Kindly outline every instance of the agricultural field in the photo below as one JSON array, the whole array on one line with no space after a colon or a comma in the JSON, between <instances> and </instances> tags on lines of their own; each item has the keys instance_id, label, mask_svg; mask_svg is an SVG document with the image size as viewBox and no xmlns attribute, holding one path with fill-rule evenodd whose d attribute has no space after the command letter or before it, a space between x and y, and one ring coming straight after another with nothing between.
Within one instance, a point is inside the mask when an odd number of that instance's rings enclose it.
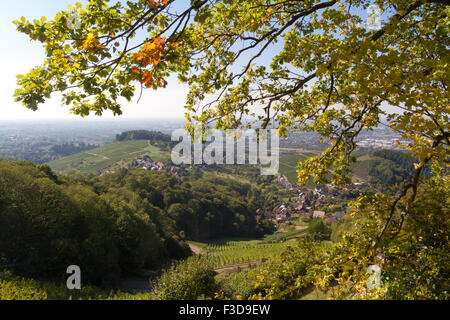
<instances>
[{"instance_id":1,"label":"agricultural field","mask_svg":"<svg viewBox=\"0 0 450 320\"><path fill-rule=\"evenodd\" d=\"M357 151L353 153L353 155L357 161L351 165L354 174L353 179L354 182L367 182L369 175L370 168L374 166L378 161L386 161L384 158L377 157L365 152ZM280 173L286 176L290 183L295 183L297 179L297 173L296 168L298 161L308 158L317 154L309 151L305 152L290 153L280 154L280 165L279 169ZM314 184L309 184L308 187L314 187Z\"/></svg>"},{"instance_id":2,"label":"agricultural field","mask_svg":"<svg viewBox=\"0 0 450 320\"><path fill-rule=\"evenodd\" d=\"M113 142L99 148L79 153L53 161L49 162L50 166L55 172L69 174L75 173L88 174L99 174L102 170L107 169L112 170L122 168L126 168L131 161L137 158L147 155L151 157L155 161L163 161L168 159L168 155L155 146L150 145L148 141L144 140L129 140L131 141Z\"/></svg>"},{"instance_id":3,"label":"agricultural field","mask_svg":"<svg viewBox=\"0 0 450 320\"><path fill-rule=\"evenodd\" d=\"M386 161L386 159L374 156L370 154L362 154L360 153L355 155L357 161L356 162L352 164L352 169L356 178L360 181L366 182L368 180L369 176L369 172L372 166L373 167L379 161Z\"/></svg>"},{"instance_id":4,"label":"agricultural field","mask_svg":"<svg viewBox=\"0 0 450 320\"><path fill-rule=\"evenodd\" d=\"M280 161L279 172L287 177L290 183L296 183L297 179L297 171L296 169L298 161L303 160L316 154L312 152L298 152L296 153L290 153L280 154Z\"/></svg>"},{"instance_id":5,"label":"agricultural field","mask_svg":"<svg viewBox=\"0 0 450 320\"><path fill-rule=\"evenodd\" d=\"M215 269L235 266L240 264L253 263L257 263L274 256L281 252L292 243L287 240L292 239L296 239L301 235L306 233L306 230L294 230L294 231L283 233L277 233L266 237L262 239L252 239L228 238L210 242L190 242L188 243L200 249L200 255L204 255Z\"/></svg>"}]
</instances>

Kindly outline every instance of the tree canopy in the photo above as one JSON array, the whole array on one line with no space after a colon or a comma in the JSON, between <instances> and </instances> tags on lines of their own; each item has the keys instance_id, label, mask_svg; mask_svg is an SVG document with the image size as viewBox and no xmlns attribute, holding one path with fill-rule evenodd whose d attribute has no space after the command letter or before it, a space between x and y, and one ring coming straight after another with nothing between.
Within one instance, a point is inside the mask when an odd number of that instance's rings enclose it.
<instances>
[{"instance_id":1,"label":"tree canopy","mask_svg":"<svg viewBox=\"0 0 450 320\"><path fill-rule=\"evenodd\" d=\"M174 259L186 258L192 253L184 240L201 240L230 236L262 236L275 230L272 222L257 217L256 204L262 202L262 191L248 184L217 176L203 177L185 177L186 181L181 181L166 173L142 170L126 170L92 179L73 176L58 176L46 165L35 166L30 162L7 162L0 160L0 270L6 267L18 274L39 277L64 278L66 267L77 262L86 272L85 277L88 282L106 285L114 285L120 277L144 268L154 270Z\"/></svg>"},{"instance_id":2,"label":"tree canopy","mask_svg":"<svg viewBox=\"0 0 450 320\"><path fill-rule=\"evenodd\" d=\"M449 55L448 50L448 1L439 0L331 1L278 1L258 0L240 1L194 0L189 4L185 1L161 1L143 0L125 3L91 0L85 8L78 4L49 21L45 18L31 22L23 18L16 22L18 30L44 45L47 57L43 64L18 77L17 101L34 110L54 92L62 91L62 103L71 106L71 111L82 116L92 113L100 115L107 109L121 115L121 97L130 100L136 93L135 82L143 88L159 89L166 86L169 75L174 74L191 88L186 100L187 120L208 124L212 122L219 128L238 128L248 125L245 116L254 116L254 124L265 127L276 122L282 135L293 129L316 131L333 144L323 154L300 165L299 178L302 182L312 173L321 183L331 178L338 182L348 181L350 154L356 145L354 140L358 133L379 125L382 117L387 115L388 125L412 142L405 147L413 150L422 162L445 159L449 139L448 128L449 96L447 88ZM383 22L376 31L368 27L364 17L369 6L375 4L380 9ZM399 112L386 114L383 103L396 108Z\"/></svg>"},{"instance_id":3,"label":"tree canopy","mask_svg":"<svg viewBox=\"0 0 450 320\"><path fill-rule=\"evenodd\" d=\"M47 56L43 64L18 77L17 101L34 110L54 92L62 91L62 102L78 115L101 114L107 109L121 115L121 99L130 100L147 88L160 89L165 87L172 73L189 86L186 104L188 129L195 123L220 128L268 127L275 124L283 137L293 130L316 131L331 145L320 154L298 164L298 182L306 183L311 175L316 183L332 182L339 184L350 182L350 166L358 133L386 124L408 141L403 147L416 159L414 176L400 183L396 196L381 195L359 199L355 211L373 222L365 234L364 247L356 244L358 237L347 237L352 249L345 252L356 261L359 254L375 254L386 232L399 234L408 213L413 211L423 170L431 163L435 174L444 174L448 165L449 129L449 4L449 0L246 0L195 0L187 1L165 0L147 0L129 1L124 4L102 0L90 0L84 9L80 4L56 15L53 20L15 21L18 31L43 44ZM380 24L367 24L367 9L380 12Z\"/></svg>"}]
</instances>

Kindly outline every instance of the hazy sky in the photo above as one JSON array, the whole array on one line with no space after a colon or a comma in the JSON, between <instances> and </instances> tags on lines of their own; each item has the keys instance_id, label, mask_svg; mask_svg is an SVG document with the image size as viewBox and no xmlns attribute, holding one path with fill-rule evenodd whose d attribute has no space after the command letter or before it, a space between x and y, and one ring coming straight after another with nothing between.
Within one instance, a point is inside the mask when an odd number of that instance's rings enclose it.
<instances>
[{"instance_id":1,"label":"hazy sky","mask_svg":"<svg viewBox=\"0 0 450 320\"><path fill-rule=\"evenodd\" d=\"M15 102L12 96L16 86L16 74L25 73L35 66L40 65L44 60L44 50L38 42L31 42L27 36L17 32L12 20L19 20L22 15L31 20L45 16L49 19L53 18L57 12L67 9L67 5L74 4L77 0L18 0L12 1L0 0L0 33L2 41L2 50L0 50L0 120L13 119L71 118L80 118L70 114L68 106L61 106L57 96L41 105L38 111L34 112L24 107L19 103ZM156 91L146 89L139 104L136 103L137 99L130 103L123 103L123 118L183 117L185 97L187 92L187 87L180 84L176 81L169 81L167 88ZM112 113L105 113L103 117L112 117ZM87 1L78 1L84 5Z\"/></svg>"},{"instance_id":2,"label":"hazy sky","mask_svg":"<svg viewBox=\"0 0 450 320\"><path fill-rule=\"evenodd\" d=\"M67 8L69 4L74 4L78 0L18 0L12 1L0 0L0 33L2 41L2 50L0 50L0 65L1 69L0 78L0 120L15 119L29 119L60 118L75 119L80 117L70 114L69 107L60 105L60 100L57 94L52 99L41 105L38 111L34 112L24 107L19 103L15 102L12 96L16 86L16 75L25 73L35 66L41 65L44 60L44 50L39 42L31 42L27 36L17 32L12 21L17 20L22 16L31 20L45 16L52 20L56 13ZM167 88L156 91L146 89L141 100L138 105L136 96L131 103L123 102L123 118L160 118L175 117L180 118L184 116L184 108L187 86L179 84L178 80L174 77L169 79ZM269 64L269 57L262 56L263 64ZM106 112L102 118L109 118L113 117L112 113ZM81 0L83 7L88 1Z\"/></svg>"}]
</instances>

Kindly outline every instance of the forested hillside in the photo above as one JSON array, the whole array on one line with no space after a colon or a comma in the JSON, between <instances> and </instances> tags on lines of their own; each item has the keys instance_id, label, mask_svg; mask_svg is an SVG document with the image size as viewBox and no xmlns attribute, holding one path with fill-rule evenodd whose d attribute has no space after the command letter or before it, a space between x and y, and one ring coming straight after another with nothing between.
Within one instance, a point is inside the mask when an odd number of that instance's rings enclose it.
<instances>
[{"instance_id":1,"label":"forested hillside","mask_svg":"<svg viewBox=\"0 0 450 320\"><path fill-rule=\"evenodd\" d=\"M139 140L148 140L150 144L154 145L161 148L161 149L165 150L177 143L171 141L171 136L157 131L139 130L133 130L131 131L126 131L116 135L116 141Z\"/></svg>"},{"instance_id":2,"label":"forested hillside","mask_svg":"<svg viewBox=\"0 0 450 320\"><path fill-rule=\"evenodd\" d=\"M239 235L258 236L273 230L272 224L265 220L257 222L255 216L256 207L261 201L260 191L247 184L221 178L187 177L184 182L164 172L151 172L143 170L122 171L94 179L74 176L59 176L54 174L47 165L37 166L30 162L10 162L0 161L0 268L12 270L15 274L43 278L64 278L67 265L76 264L83 268L85 281L106 286L114 286L122 275L141 269L156 269L174 259L182 259L192 254L184 239L203 239L213 237Z\"/></svg>"},{"instance_id":3,"label":"forested hillside","mask_svg":"<svg viewBox=\"0 0 450 320\"><path fill-rule=\"evenodd\" d=\"M384 191L388 191L392 186L397 185L406 179L412 179L414 174L415 169L414 164L420 161L408 155L404 152L392 150L381 149L373 152L372 155L377 158L370 162L368 173L369 177L368 182L379 190ZM431 168L428 164L422 171L421 176L429 178L431 175Z\"/></svg>"}]
</instances>

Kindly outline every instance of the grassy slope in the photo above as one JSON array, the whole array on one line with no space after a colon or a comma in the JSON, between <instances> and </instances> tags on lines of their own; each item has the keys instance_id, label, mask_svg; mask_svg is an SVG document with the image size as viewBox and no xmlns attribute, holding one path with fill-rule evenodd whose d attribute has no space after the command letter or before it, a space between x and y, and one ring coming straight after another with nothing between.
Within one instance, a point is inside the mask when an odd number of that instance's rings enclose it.
<instances>
[{"instance_id":1,"label":"grassy slope","mask_svg":"<svg viewBox=\"0 0 450 320\"><path fill-rule=\"evenodd\" d=\"M122 292L118 290L114 291L109 291L93 286L83 284L81 290L69 290L66 286L65 281L53 282L15 276L7 272L0 272L0 301L3 300L150 300L154 299L151 293L130 293Z\"/></svg>"},{"instance_id":2,"label":"grassy slope","mask_svg":"<svg viewBox=\"0 0 450 320\"><path fill-rule=\"evenodd\" d=\"M301 152L303 153L289 154L281 154L280 157L280 163L279 172L286 176L289 181L289 182L294 183L297 181L297 170L296 168L297 164L300 160L304 160L307 158L315 155L315 153L309 152Z\"/></svg>"},{"instance_id":3,"label":"grassy slope","mask_svg":"<svg viewBox=\"0 0 450 320\"><path fill-rule=\"evenodd\" d=\"M371 168L372 167L379 161L388 161L388 160L378 157L373 156L369 154L364 154L357 157L357 162L353 164L352 165L352 169L357 179L358 180L362 181L366 181L369 177L369 172Z\"/></svg>"},{"instance_id":4,"label":"grassy slope","mask_svg":"<svg viewBox=\"0 0 450 320\"><path fill-rule=\"evenodd\" d=\"M131 141L113 142L99 148L79 153L49 162L50 167L57 172L62 173L68 173L97 174L104 169L114 165L121 166L125 166L134 159L148 154L154 161L163 160L168 156L160 152L159 148L149 145L148 141L144 140L133 140Z\"/></svg>"},{"instance_id":5,"label":"grassy slope","mask_svg":"<svg viewBox=\"0 0 450 320\"><path fill-rule=\"evenodd\" d=\"M352 168L354 172L354 181L367 181L370 168L379 160L384 161L387 160L377 157L375 157L366 153L360 152L355 152L354 156L357 158L357 162L352 165ZM298 161L303 160L310 156L315 155L309 151L305 153L293 154L280 154L280 167L279 171L286 176L291 183L296 183L296 166Z\"/></svg>"},{"instance_id":6,"label":"grassy slope","mask_svg":"<svg viewBox=\"0 0 450 320\"><path fill-rule=\"evenodd\" d=\"M219 268L247 262L257 262L271 257L280 253L288 246L293 243L286 241L290 239L295 239L306 234L306 229L287 232L278 233L274 235L267 236L261 239L245 238L223 238L208 242L199 242L189 241L188 243L193 245L200 249L200 253L205 255L215 268Z\"/></svg>"}]
</instances>

